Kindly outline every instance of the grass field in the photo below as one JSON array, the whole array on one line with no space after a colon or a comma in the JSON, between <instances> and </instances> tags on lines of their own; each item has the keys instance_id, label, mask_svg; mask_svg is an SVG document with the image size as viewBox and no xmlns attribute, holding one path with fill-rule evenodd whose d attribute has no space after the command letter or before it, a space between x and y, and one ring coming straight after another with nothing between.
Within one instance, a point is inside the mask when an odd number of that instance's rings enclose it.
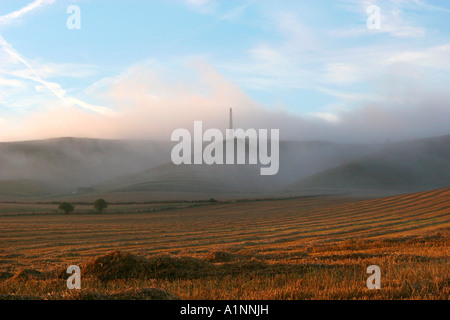
<instances>
[{"instance_id":1,"label":"grass field","mask_svg":"<svg viewBox=\"0 0 450 320\"><path fill-rule=\"evenodd\" d=\"M398 299L450 299L450 187L433 191L375 199L362 199L346 197L307 197L290 199L208 202L193 204L179 203L137 204L110 206L109 213L97 214L87 212L70 215L56 214L53 206L46 204L0 204L0 299L28 298L45 299ZM65 268L72 264L80 265L82 273L82 290L69 291L65 285ZM374 264L381 267L381 290L369 290L366 286L366 267Z\"/></svg>"}]
</instances>

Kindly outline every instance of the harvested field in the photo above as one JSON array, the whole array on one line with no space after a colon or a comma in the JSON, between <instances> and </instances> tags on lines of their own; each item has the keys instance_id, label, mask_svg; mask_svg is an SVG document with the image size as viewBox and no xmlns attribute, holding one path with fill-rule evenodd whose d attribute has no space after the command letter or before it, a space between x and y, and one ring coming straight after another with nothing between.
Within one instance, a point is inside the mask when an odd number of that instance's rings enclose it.
<instances>
[{"instance_id":1,"label":"harvested field","mask_svg":"<svg viewBox=\"0 0 450 320\"><path fill-rule=\"evenodd\" d=\"M8 212L0 215L0 299L30 298L79 299L244 299L448 299L450 272L450 188L378 199L362 199L339 197L318 197L257 201L234 201L220 202L193 208L182 208L145 213L60 215L44 214L12 215ZM69 291L65 286L65 268L72 264L80 265L82 272L82 291ZM373 291L366 288L366 268L373 264L380 266L382 273L382 289ZM162 289L167 294L150 294Z\"/></svg>"}]
</instances>

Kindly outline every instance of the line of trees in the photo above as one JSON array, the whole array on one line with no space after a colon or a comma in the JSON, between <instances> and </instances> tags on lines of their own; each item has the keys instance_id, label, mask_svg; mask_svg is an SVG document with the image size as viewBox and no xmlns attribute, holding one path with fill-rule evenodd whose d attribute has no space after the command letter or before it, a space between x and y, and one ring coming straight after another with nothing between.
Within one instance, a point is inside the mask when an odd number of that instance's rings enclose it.
<instances>
[{"instance_id":1,"label":"line of trees","mask_svg":"<svg viewBox=\"0 0 450 320\"><path fill-rule=\"evenodd\" d=\"M98 213L102 213L103 211L104 210L108 208L108 203L103 199L97 199L94 203L94 208ZM58 209L62 211L66 214L68 214L74 212L75 206L72 204L68 202L63 202L59 204Z\"/></svg>"}]
</instances>

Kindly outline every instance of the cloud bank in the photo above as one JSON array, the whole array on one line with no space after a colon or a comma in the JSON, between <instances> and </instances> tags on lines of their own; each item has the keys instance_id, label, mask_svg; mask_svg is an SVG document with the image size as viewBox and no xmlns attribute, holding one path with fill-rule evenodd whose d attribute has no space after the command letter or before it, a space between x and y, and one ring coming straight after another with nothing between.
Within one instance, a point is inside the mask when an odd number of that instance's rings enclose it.
<instances>
[{"instance_id":1,"label":"cloud bank","mask_svg":"<svg viewBox=\"0 0 450 320\"><path fill-rule=\"evenodd\" d=\"M205 128L217 128L225 130L228 124L228 109L233 106L235 127L254 128L280 129L281 138L288 140L321 140L341 142L383 142L387 140L394 141L449 134L448 123L450 116L450 94L442 90L425 86L419 77L413 78L408 68L397 66L401 71L395 70L379 79L375 89L382 98L379 102L367 102L329 114L323 113L308 117L295 115L282 108L262 105L251 99L239 85L225 77L204 60L196 60L175 76L173 72L146 64L133 66L119 76L101 80L90 87L87 93L115 112L110 114L100 114L80 109L70 105L64 105L57 101L30 113L27 117L3 119L0 141L38 139L66 136L100 138L170 140L171 132L178 128L191 129L195 120L202 120ZM410 81L404 81L405 77L409 77Z\"/></svg>"}]
</instances>

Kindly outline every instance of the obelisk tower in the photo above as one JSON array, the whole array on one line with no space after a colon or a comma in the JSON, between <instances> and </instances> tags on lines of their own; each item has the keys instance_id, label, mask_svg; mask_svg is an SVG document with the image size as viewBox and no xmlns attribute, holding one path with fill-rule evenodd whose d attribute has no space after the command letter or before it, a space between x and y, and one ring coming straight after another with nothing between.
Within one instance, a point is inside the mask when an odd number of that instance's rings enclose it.
<instances>
[{"instance_id":1,"label":"obelisk tower","mask_svg":"<svg viewBox=\"0 0 450 320\"><path fill-rule=\"evenodd\" d=\"M233 139L234 137L234 135L231 130L233 130L233 123L232 112L232 108L230 108L229 119L229 126L228 130L226 130L227 132L226 139Z\"/></svg>"},{"instance_id":2,"label":"obelisk tower","mask_svg":"<svg viewBox=\"0 0 450 320\"><path fill-rule=\"evenodd\" d=\"M230 108L229 128L231 130L233 130L233 123L232 112L232 108Z\"/></svg>"}]
</instances>

